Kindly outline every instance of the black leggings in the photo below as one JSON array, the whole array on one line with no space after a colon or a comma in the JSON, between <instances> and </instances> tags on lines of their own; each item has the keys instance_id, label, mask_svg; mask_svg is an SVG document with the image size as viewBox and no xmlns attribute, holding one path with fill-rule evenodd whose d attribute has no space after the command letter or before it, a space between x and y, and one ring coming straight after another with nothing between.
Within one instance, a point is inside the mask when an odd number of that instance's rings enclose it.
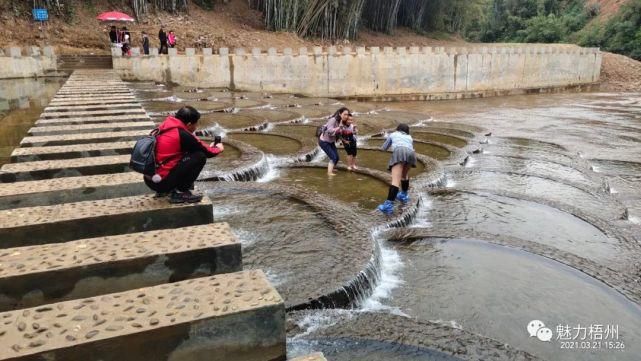
<instances>
[{"instance_id":1,"label":"black leggings","mask_svg":"<svg viewBox=\"0 0 641 361\"><path fill-rule=\"evenodd\" d=\"M165 193L175 190L183 192L187 191L193 188L193 182L197 179L205 164L207 159L206 155L202 152L196 152L185 155L161 182L155 183L146 177L144 180L147 186L156 192Z\"/></svg>"}]
</instances>

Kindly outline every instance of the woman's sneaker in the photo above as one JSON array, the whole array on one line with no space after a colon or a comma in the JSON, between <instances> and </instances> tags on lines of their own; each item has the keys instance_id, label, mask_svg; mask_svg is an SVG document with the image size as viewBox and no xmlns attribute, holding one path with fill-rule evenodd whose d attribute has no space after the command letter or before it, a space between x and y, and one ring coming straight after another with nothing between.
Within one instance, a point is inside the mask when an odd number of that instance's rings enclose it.
<instances>
[{"instance_id":1,"label":"woman's sneaker","mask_svg":"<svg viewBox=\"0 0 641 361\"><path fill-rule=\"evenodd\" d=\"M170 194L169 202L173 204L186 203L197 203L201 201L203 197L204 196L200 195L193 194L189 191L183 192L179 192L175 191Z\"/></svg>"},{"instance_id":2,"label":"woman's sneaker","mask_svg":"<svg viewBox=\"0 0 641 361\"><path fill-rule=\"evenodd\" d=\"M389 200L386 200L385 202L377 207L378 210L387 215L389 215L393 212L394 208L393 202Z\"/></svg>"},{"instance_id":3,"label":"woman's sneaker","mask_svg":"<svg viewBox=\"0 0 641 361\"><path fill-rule=\"evenodd\" d=\"M408 202L410 198L409 197L407 193L408 192L399 192L397 195L396 199L400 201L405 204L406 203Z\"/></svg>"}]
</instances>

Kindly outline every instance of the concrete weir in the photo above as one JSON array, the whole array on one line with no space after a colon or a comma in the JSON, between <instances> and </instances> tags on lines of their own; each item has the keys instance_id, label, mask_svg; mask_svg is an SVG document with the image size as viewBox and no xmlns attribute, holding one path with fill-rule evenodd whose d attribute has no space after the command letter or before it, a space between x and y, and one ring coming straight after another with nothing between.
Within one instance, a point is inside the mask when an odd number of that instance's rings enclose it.
<instances>
[{"instance_id":1,"label":"concrete weir","mask_svg":"<svg viewBox=\"0 0 641 361\"><path fill-rule=\"evenodd\" d=\"M0 191L0 339L0 360L192 360L197 359L255 361L285 360L285 303L260 270L244 271L240 244L227 223L213 223L212 202L206 197L199 203L170 204L166 197L155 197L144 183L142 175L128 171L129 155L136 139L148 134L154 125L127 86L112 71L87 70L74 72L12 155L11 162L0 169Z\"/></svg>"}]
</instances>

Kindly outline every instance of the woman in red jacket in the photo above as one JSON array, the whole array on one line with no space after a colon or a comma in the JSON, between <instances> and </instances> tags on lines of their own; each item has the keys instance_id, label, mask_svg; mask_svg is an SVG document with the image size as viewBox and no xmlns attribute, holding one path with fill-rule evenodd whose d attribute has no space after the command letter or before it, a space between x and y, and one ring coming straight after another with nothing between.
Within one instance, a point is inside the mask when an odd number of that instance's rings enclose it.
<instances>
[{"instance_id":1,"label":"woman in red jacket","mask_svg":"<svg viewBox=\"0 0 641 361\"><path fill-rule=\"evenodd\" d=\"M169 116L159 125L155 153L157 165L156 174L150 179L145 176L145 184L160 195L164 193L171 193L169 199L170 203L195 203L202 201L202 195L195 195L189 190L193 189L193 184L204 167L207 158L214 157L224 151L224 147L222 143L208 145L196 137L193 133L196 129L200 114L196 109L190 106L186 106L177 111L175 116Z\"/></svg>"}]
</instances>

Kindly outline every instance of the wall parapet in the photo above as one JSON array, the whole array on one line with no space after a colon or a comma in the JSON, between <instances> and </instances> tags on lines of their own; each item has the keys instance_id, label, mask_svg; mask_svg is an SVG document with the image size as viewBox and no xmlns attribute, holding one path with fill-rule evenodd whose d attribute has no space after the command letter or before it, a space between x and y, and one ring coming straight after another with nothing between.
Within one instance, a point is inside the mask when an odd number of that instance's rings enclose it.
<instances>
[{"instance_id":1,"label":"wall parapet","mask_svg":"<svg viewBox=\"0 0 641 361\"><path fill-rule=\"evenodd\" d=\"M52 46L46 46L41 48L36 46L32 46L24 49L20 47L11 47L4 49L0 49L0 79L39 77L44 76L49 72L57 70L57 59Z\"/></svg>"},{"instance_id":2,"label":"wall parapet","mask_svg":"<svg viewBox=\"0 0 641 361\"><path fill-rule=\"evenodd\" d=\"M569 45L506 45L496 46L484 44L480 46L454 47L346 47L338 48L334 46L292 49L235 48L201 49L187 48L184 53L177 53L174 48L169 55L158 55L157 49L151 49L150 55L141 55L139 49L133 49L131 57L122 57L119 51L114 53L114 67L123 78L130 80L147 80L171 82L187 86L222 87L250 91L287 92L316 96L348 97L353 96L377 96L393 94L417 94L469 92L558 87L596 83L599 79L602 55L598 48L585 48Z\"/></svg>"}]
</instances>

